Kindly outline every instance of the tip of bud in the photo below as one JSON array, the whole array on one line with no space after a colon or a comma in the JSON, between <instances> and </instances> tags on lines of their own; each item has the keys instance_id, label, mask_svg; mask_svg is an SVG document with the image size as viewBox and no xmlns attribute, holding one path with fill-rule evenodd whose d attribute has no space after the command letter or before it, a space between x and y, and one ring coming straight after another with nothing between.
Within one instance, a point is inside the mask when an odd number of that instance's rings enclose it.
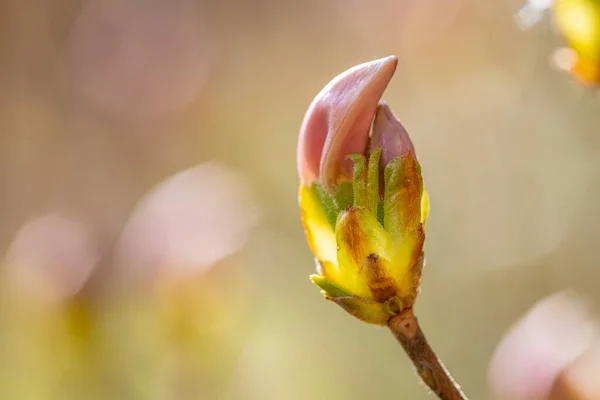
<instances>
[{"instance_id":1,"label":"tip of bud","mask_svg":"<svg viewBox=\"0 0 600 400\"><path fill-rule=\"evenodd\" d=\"M352 153L364 153L367 146L371 124L379 102L397 67L398 59L395 55L358 65L337 76L316 96L305 115L300 131L298 147L298 171L302 183L306 185L315 180L320 180L325 189L332 189L340 175L351 176L352 164L345 156Z\"/></svg>"}]
</instances>

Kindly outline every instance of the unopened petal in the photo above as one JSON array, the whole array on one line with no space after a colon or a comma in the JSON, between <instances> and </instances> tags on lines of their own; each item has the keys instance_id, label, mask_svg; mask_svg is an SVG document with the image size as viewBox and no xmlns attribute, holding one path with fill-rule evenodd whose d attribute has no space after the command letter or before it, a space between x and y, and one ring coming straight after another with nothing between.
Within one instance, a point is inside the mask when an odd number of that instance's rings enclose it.
<instances>
[{"instance_id":1,"label":"unopened petal","mask_svg":"<svg viewBox=\"0 0 600 400\"><path fill-rule=\"evenodd\" d=\"M414 146L405 128L398 118L393 113L386 103L381 102L378 107L376 116L373 125L373 130L370 145L370 152L379 147L382 149L381 161L380 162L382 166L386 166L393 159L404 155L410 152L416 157Z\"/></svg>"},{"instance_id":2,"label":"unopened petal","mask_svg":"<svg viewBox=\"0 0 600 400\"><path fill-rule=\"evenodd\" d=\"M398 61L396 55L380 59L358 65L335 77L314 99L306 114L300 131L297 156L299 174L302 183L307 184L319 178L325 189L330 190L334 187L340 175L351 176L352 164L346 157L350 153L364 153L366 149L371 125L380 99L395 72Z\"/></svg>"}]
</instances>

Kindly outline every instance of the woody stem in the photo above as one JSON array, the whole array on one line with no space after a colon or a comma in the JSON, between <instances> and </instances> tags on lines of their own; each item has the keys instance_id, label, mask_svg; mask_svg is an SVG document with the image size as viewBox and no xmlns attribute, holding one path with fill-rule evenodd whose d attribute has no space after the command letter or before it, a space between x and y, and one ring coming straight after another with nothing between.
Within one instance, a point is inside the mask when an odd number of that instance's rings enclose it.
<instances>
[{"instance_id":1,"label":"woody stem","mask_svg":"<svg viewBox=\"0 0 600 400\"><path fill-rule=\"evenodd\" d=\"M415 366L418 373L421 378L434 393L442 400L468 400L466 396L439 359L427 341L420 327L412 309L407 309L391 319L388 323L388 327L403 347L406 352Z\"/></svg>"}]
</instances>

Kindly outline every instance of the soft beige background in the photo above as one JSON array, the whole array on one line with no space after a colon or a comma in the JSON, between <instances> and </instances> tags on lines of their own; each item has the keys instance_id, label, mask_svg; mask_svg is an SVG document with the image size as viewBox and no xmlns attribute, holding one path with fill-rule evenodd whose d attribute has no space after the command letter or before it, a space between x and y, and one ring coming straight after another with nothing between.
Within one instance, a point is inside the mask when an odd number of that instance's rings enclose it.
<instances>
[{"instance_id":1,"label":"soft beige background","mask_svg":"<svg viewBox=\"0 0 600 400\"><path fill-rule=\"evenodd\" d=\"M360 324L323 299L307 278L314 268L299 221L295 151L298 128L309 102L330 79L352 65L394 53L401 59L397 73L384 97L409 129L421 161L432 203L427 242L427 264L417 310L431 343L473 399L487 398L487 370L494 348L508 327L540 298L568 286L597 304L599 239L600 101L598 94L554 70L547 59L560 42L547 20L525 33L512 20L521 1L425 0L234 1L150 0L72 1L2 0L0 14L0 245L15 270L25 258L14 245L21 227L33 220L57 213L85 224L95 251L70 249L78 240L67 240L58 262L39 249L62 228L44 227L45 237L18 245L24 255L41 252L36 265L45 274L41 285L84 290L57 305L20 290L3 297L0 360L0 397L15 399L116 398L131 399L429 399L399 346L384 329ZM219 179L205 172L181 180L178 193L150 210L161 210L136 232L143 236L133 252L120 242L137 204L169 176L207 162ZM159 284L129 269L149 266ZM8 288L30 281L35 272L24 279L7 274ZM180 336L156 334L180 323ZM94 271L88 280L89 254L94 254ZM193 272L182 276L174 264ZM157 256L156 247L170 254Z\"/></svg>"}]
</instances>

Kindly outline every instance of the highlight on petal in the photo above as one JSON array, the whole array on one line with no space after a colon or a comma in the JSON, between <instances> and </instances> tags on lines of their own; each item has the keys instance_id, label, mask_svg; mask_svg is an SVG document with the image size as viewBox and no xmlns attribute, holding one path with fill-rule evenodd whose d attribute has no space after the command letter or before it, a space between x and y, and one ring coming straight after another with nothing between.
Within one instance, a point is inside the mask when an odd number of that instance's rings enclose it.
<instances>
[{"instance_id":1,"label":"highlight on petal","mask_svg":"<svg viewBox=\"0 0 600 400\"><path fill-rule=\"evenodd\" d=\"M429 197L428 193L424 187L421 199L421 222L424 226L429 216L430 204Z\"/></svg>"},{"instance_id":2,"label":"highlight on petal","mask_svg":"<svg viewBox=\"0 0 600 400\"><path fill-rule=\"evenodd\" d=\"M331 190L340 176L351 177L352 163L346 159L346 155L353 153L364 153L367 145L371 125L379 102L396 69L398 60L395 55L358 65L335 77L315 98L306 113L300 130L297 155L298 171L301 181L305 185L319 179L326 190Z\"/></svg>"},{"instance_id":3,"label":"highlight on petal","mask_svg":"<svg viewBox=\"0 0 600 400\"><path fill-rule=\"evenodd\" d=\"M333 263L337 267L336 243L334 231L328 220L326 213L313 190L301 184L299 194L299 202L301 210L301 217L308 243L314 255L319 261Z\"/></svg>"}]
</instances>

